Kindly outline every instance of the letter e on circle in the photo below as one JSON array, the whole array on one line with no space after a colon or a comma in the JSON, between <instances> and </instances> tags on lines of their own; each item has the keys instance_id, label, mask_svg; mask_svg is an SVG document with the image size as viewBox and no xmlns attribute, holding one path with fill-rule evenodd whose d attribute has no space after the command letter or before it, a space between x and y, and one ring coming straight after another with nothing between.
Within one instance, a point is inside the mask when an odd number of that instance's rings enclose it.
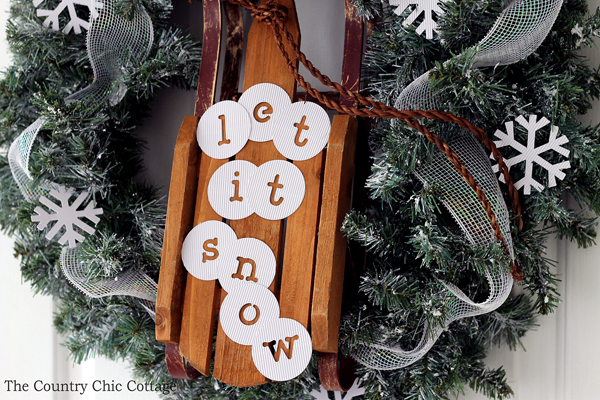
<instances>
[{"instance_id":1,"label":"letter e on circle","mask_svg":"<svg viewBox=\"0 0 600 400\"><path fill-rule=\"evenodd\" d=\"M261 102L254 108L254 112L253 115L255 120L261 123L264 123L270 120L271 117L268 115L264 117L261 117L259 113L260 113L262 108L267 108L263 110L262 109L262 114L272 114L273 112L273 107L267 102Z\"/></svg>"}]
</instances>

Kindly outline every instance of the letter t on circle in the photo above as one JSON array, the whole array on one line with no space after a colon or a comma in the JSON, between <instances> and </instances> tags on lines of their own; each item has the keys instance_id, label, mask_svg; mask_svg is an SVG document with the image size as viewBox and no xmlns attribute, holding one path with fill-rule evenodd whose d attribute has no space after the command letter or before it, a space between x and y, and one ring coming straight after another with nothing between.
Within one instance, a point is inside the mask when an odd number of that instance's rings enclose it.
<instances>
[{"instance_id":1,"label":"letter t on circle","mask_svg":"<svg viewBox=\"0 0 600 400\"><path fill-rule=\"evenodd\" d=\"M279 179L280 175L278 174L277 174L273 182L266 184L272 188L271 192L270 201L272 205L277 206L278 206L283 202L284 198L282 197L281 197L277 200L275 200L276 190L284 187L285 186L279 183Z\"/></svg>"},{"instance_id":2,"label":"letter t on circle","mask_svg":"<svg viewBox=\"0 0 600 400\"><path fill-rule=\"evenodd\" d=\"M300 136L303 130L308 130L311 128L305 124L307 116L303 116L301 122L299 123L295 123L294 126L298 129L295 138L294 143L295 141L296 146L302 147L305 146L308 140L307 138L304 138L304 140L300 141Z\"/></svg>"}]
</instances>

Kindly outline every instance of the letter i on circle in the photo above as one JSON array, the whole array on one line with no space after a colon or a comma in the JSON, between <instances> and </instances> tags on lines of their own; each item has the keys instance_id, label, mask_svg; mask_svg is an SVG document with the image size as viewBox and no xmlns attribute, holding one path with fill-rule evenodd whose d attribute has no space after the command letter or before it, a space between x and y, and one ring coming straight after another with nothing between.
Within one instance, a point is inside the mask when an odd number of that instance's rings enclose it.
<instances>
[{"instance_id":1,"label":"letter i on circle","mask_svg":"<svg viewBox=\"0 0 600 400\"><path fill-rule=\"evenodd\" d=\"M239 180L235 179L232 182L235 188L234 195L234 196L230 198L231 203L232 202L237 201L243 201L243 197L239 196ZM234 175L237 177L240 175L239 171L236 171Z\"/></svg>"},{"instance_id":2,"label":"letter i on circle","mask_svg":"<svg viewBox=\"0 0 600 400\"><path fill-rule=\"evenodd\" d=\"M224 144L230 144L231 142L231 140L226 138L226 126L225 115L221 115L218 117L222 122L222 140L218 142L219 147L220 146Z\"/></svg>"}]
</instances>

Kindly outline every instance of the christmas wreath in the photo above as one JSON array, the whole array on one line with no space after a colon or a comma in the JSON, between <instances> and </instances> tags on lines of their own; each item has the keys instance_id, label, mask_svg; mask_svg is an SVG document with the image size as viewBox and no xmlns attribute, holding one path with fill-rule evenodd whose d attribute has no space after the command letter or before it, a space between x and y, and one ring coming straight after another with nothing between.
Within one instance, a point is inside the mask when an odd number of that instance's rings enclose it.
<instances>
[{"instance_id":1,"label":"christmas wreath","mask_svg":"<svg viewBox=\"0 0 600 400\"><path fill-rule=\"evenodd\" d=\"M503 164L496 162L468 131L441 119L420 123L453 148L485 190L497 222L495 230L473 208L478 199L460 194L465 183L443 154L414 127L391 119L379 119L371 130L372 171L364 186L367 195L345 219L343 230L350 240L367 250L357 295L347 297L339 333L341 352L358 360L357 383L346 396L373 399L447 399L465 384L491 398L507 398L512 394L503 369L487 369L483 360L491 345L517 346L521 337L535 325L537 316L552 312L558 305L557 279L543 250L548 236L557 235L589 247L595 240L595 219L564 206L564 195L595 212L600 212L600 128L576 122L600 95L600 74L586 66L575 51L592 43L600 28L600 12L590 15L585 1L518 0L508 5L501 1L356 0L352 3L373 28L364 60L364 91L375 100L402 110L438 110L462 117L483 130L501 151ZM155 188L136 179L142 165L144 141L134 130L149 115L156 88L170 83L193 89L198 79L201 47L185 34L167 23L172 6L169 0L104 0L101 13L97 2L91 1L85 7L67 8L71 0L13 0L7 34L15 60L0 82L2 161L0 200L2 229L15 237L23 275L36 291L58 299L55 323L77 363L95 355L130 359L139 378L161 387L174 387L164 398L249 399L328 398L319 384L315 357L298 379L247 388L229 387L212 378L173 380L167 372L163 344L155 340L151 300L159 270L166 209ZM539 18L533 33L504 28L516 16ZM86 235L57 219L64 211ZM132 298L129 282L147 282ZM522 281L520 294L510 291L513 277ZM74 265L79 275L68 280L62 275ZM91 21L104 19L111 9L110 24L92 25ZM509 169L515 184L511 187L508 175L492 173ZM108 45L114 52L94 51ZM54 238L64 224L65 235ZM56 219L52 233L45 228Z\"/></svg>"}]
</instances>

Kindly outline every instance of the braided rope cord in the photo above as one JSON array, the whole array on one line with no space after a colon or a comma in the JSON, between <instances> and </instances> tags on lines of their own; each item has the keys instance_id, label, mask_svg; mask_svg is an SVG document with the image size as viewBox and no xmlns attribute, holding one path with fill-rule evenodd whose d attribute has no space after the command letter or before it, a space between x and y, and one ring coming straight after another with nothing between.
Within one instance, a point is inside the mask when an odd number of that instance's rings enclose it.
<instances>
[{"instance_id":1,"label":"braided rope cord","mask_svg":"<svg viewBox=\"0 0 600 400\"><path fill-rule=\"evenodd\" d=\"M424 118L455 123L459 126L472 132L475 137L480 140L491 153L497 162L506 182L519 229L523 228L523 222L521 216L522 211L517 190L514 185L512 178L500 152L495 144L481 128L475 126L468 120L449 113L436 110L400 110L354 91L350 91L340 84L332 81L327 75L323 75L306 57L294 40L286 25L287 17L287 8L278 4L273 0L269 0L265 4L256 6L248 0L226 0L233 4L237 4L252 11L252 17L263 23L271 26L280 51L297 82L305 91L328 107L341 113L363 117L394 119L400 119L421 133L445 155L475 192L483 207L496 237L502 244L507 253L510 254L508 247L494 213L485 193L455 152L437 135L418 122L416 118ZM326 97L308 83L300 73L295 63L296 59L300 60L309 72L323 84L344 96L352 98L357 104L361 104L368 108L348 107ZM511 272L516 281L520 281L523 277L519 267L513 262L511 266ZM295 57L291 57L285 47L284 40L289 44Z\"/></svg>"}]
</instances>

